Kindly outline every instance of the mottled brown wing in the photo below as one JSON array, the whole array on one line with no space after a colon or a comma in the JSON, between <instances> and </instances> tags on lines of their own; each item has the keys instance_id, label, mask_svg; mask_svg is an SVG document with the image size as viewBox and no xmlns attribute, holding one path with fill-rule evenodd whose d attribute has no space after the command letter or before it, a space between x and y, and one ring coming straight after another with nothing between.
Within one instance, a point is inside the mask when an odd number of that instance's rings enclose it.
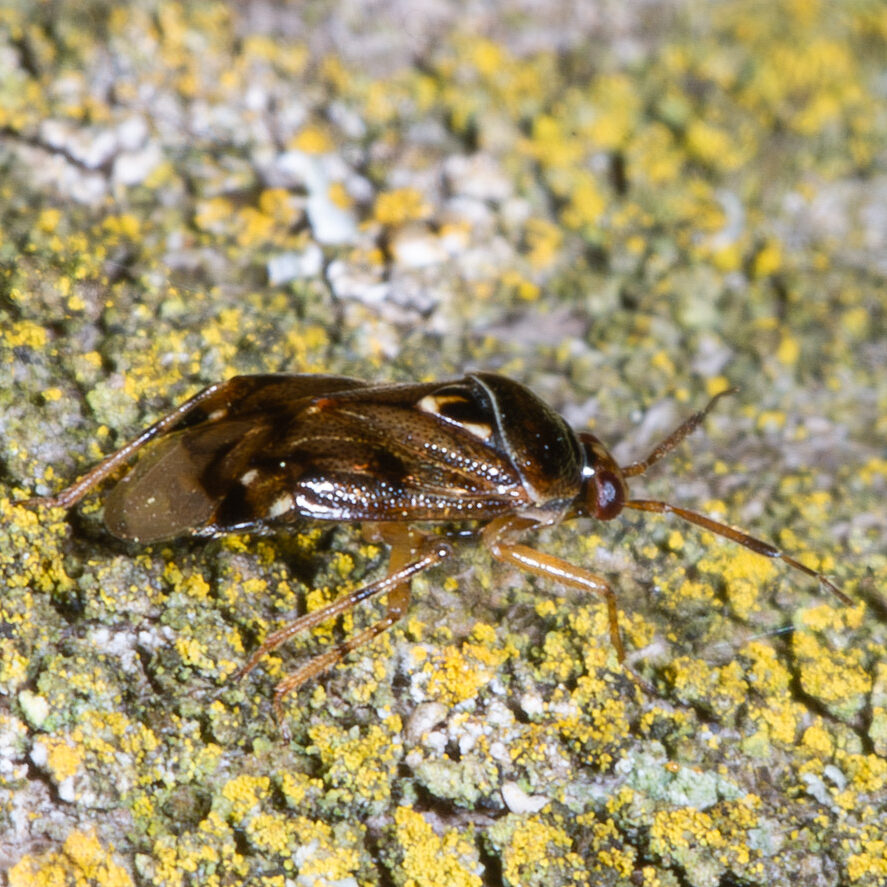
<instances>
[{"instance_id":1,"label":"mottled brown wing","mask_svg":"<svg viewBox=\"0 0 887 887\"><path fill-rule=\"evenodd\" d=\"M206 388L151 428L163 426L162 431L166 433L209 422L217 423L228 420L243 419L251 421L258 416L273 417L297 411L307 398L358 390L370 387L370 383L350 377L322 374L290 374L280 373L237 376Z\"/></svg>"},{"instance_id":2,"label":"mottled brown wing","mask_svg":"<svg viewBox=\"0 0 887 887\"><path fill-rule=\"evenodd\" d=\"M373 386L335 378L311 383L323 377L268 377L259 385L253 377L242 377L225 384L235 386L226 398L221 390L200 404L199 415L189 414L149 450L130 475L119 483L106 502L106 523L118 537L150 542L188 533L202 536L260 529L301 520L456 520L492 517L525 503L525 493L513 465L500 451L487 405L476 400L474 388L466 382Z\"/></svg>"},{"instance_id":3,"label":"mottled brown wing","mask_svg":"<svg viewBox=\"0 0 887 887\"><path fill-rule=\"evenodd\" d=\"M286 424L288 419L315 396L363 388L367 383L347 377L313 374L269 374L237 377L208 387L146 430L137 439L106 460L96 477L100 479L119 461L148 446L135 468L118 483L105 500L105 521L109 530L120 538L148 543L191 533L201 533L214 516L221 499L232 486L239 468L264 446L277 424ZM87 488L97 481L87 479Z\"/></svg>"},{"instance_id":4,"label":"mottled brown wing","mask_svg":"<svg viewBox=\"0 0 887 887\"><path fill-rule=\"evenodd\" d=\"M377 387L318 399L296 417L282 435L268 442L251 464L245 505L273 519L446 521L489 518L525 504L525 493L512 463L498 450L486 416L479 412L474 417L455 420L426 409L442 388L450 399L458 383ZM229 500L217 513L221 525L236 523L245 516L237 500Z\"/></svg>"}]
</instances>

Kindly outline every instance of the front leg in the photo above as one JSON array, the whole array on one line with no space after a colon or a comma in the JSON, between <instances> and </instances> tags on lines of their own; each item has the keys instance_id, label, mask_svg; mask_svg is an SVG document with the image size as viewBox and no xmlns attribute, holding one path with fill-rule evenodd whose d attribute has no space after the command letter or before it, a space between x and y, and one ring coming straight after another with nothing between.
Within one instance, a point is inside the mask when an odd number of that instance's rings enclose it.
<instances>
[{"instance_id":1,"label":"front leg","mask_svg":"<svg viewBox=\"0 0 887 887\"><path fill-rule=\"evenodd\" d=\"M572 588L595 594L603 598L607 605L610 637L620 663L624 663L625 655L619 624L615 593L605 579L566 561L514 541L522 533L540 525L533 520L515 515L507 515L495 519L482 530L482 539L493 557L498 560L540 577L550 579Z\"/></svg>"}]
</instances>

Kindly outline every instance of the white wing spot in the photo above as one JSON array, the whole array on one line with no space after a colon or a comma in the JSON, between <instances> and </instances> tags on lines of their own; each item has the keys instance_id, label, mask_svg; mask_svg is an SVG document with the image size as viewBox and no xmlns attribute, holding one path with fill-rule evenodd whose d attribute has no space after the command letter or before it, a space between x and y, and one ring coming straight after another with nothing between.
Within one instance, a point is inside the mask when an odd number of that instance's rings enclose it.
<instances>
[{"instance_id":1,"label":"white wing spot","mask_svg":"<svg viewBox=\"0 0 887 887\"><path fill-rule=\"evenodd\" d=\"M489 441L492 436L492 430L491 426L485 423L457 422L452 422L470 434L483 441Z\"/></svg>"},{"instance_id":2,"label":"white wing spot","mask_svg":"<svg viewBox=\"0 0 887 887\"><path fill-rule=\"evenodd\" d=\"M244 473L240 478L240 483L245 487L249 487L257 478L259 474L257 469L253 468Z\"/></svg>"},{"instance_id":3,"label":"white wing spot","mask_svg":"<svg viewBox=\"0 0 887 887\"><path fill-rule=\"evenodd\" d=\"M439 395L429 394L422 398L416 405L419 410L438 416L445 421L462 429L467 433L482 441L490 441L493 432L490 424L484 423L461 421L441 413L442 408L453 403L467 403L466 398L458 395Z\"/></svg>"},{"instance_id":4,"label":"white wing spot","mask_svg":"<svg viewBox=\"0 0 887 887\"><path fill-rule=\"evenodd\" d=\"M280 516L292 510L294 503L292 495L287 492L277 498L272 504L268 511L268 517L272 519Z\"/></svg>"}]
</instances>

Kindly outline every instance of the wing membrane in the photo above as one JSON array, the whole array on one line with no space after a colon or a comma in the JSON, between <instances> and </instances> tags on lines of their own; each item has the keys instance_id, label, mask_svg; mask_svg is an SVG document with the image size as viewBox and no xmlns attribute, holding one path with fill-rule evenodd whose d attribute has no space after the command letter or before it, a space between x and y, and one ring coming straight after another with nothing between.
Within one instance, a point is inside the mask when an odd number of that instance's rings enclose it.
<instances>
[{"instance_id":1,"label":"wing membrane","mask_svg":"<svg viewBox=\"0 0 887 887\"><path fill-rule=\"evenodd\" d=\"M104 516L106 525L111 533L119 538L148 543L160 541L191 532L212 520L218 504L218 494L207 487L206 478L212 476L211 466L221 460L229 462L229 477L235 474L230 456L256 437L255 428L248 423L229 421L174 433L159 440L153 444L130 473L120 481L106 498Z\"/></svg>"}]
</instances>

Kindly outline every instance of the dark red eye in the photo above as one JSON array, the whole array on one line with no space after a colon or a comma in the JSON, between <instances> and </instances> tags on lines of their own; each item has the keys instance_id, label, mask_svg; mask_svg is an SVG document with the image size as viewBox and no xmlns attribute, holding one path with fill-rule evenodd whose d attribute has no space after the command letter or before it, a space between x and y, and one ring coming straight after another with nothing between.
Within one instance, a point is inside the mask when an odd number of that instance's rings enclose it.
<instances>
[{"instance_id":1,"label":"dark red eye","mask_svg":"<svg viewBox=\"0 0 887 887\"><path fill-rule=\"evenodd\" d=\"M606 520L611 519L620 513L623 508L625 500L625 490L624 483L621 477L605 469L599 471L594 479L596 497L595 508L595 517Z\"/></svg>"}]
</instances>

